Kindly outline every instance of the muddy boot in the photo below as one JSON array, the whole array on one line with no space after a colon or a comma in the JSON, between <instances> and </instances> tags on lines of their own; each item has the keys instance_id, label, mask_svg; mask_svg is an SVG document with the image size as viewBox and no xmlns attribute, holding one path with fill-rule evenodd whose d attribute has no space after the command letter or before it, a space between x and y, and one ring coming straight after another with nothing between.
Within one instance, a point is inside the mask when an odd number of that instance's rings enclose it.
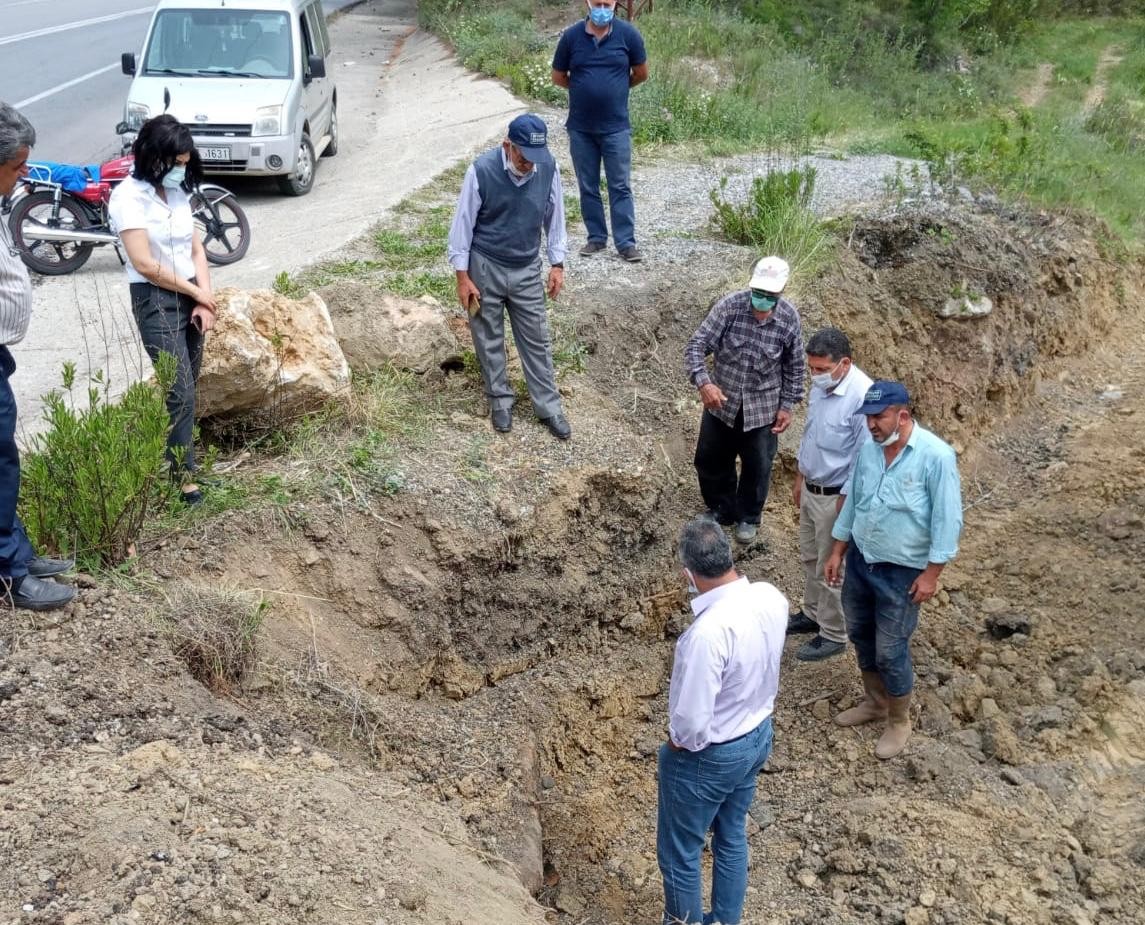
<instances>
[{"instance_id":1,"label":"muddy boot","mask_svg":"<svg viewBox=\"0 0 1145 925\"><path fill-rule=\"evenodd\" d=\"M835 724L846 727L854 726L885 719L887 715L887 694L881 678L877 672L862 672L862 679L865 692L865 698L856 706L836 715L834 719Z\"/></svg>"},{"instance_id":2,"label":"muddy boot","mask_svg":"<svg viewBox=\"0 0 1145 925\"><path fill-rule=\"evenodd\" d=\"M880 759L885 760L895 757L903 750L911 734L909 711L911 699L911 694L900 697L889 697L888 717L886 728L875 747L875 754Z\"/></svg>"}]
</instances>

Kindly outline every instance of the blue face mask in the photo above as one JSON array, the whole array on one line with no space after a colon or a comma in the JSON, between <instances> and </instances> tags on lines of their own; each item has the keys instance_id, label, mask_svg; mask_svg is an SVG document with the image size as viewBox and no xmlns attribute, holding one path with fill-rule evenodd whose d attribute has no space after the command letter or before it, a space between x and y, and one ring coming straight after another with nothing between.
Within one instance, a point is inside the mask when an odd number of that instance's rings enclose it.
<instances>
[{"instance_id":1,"label":"blue face mask","mask_svg":"<svg viewBox=\"0 0 1145 925\"><path fill-rule=\"evenodd\" d=\"M614 10L609 7L594 7L590 8L589 16L593 24L599 26L604 26L610 24L614 15Z\"/></svg>"},{"instance_id":2,"label":"blue face mask","mask_svg":"<svg viewBox=\"0 0 1145 925\"><path fill-rule=\"evenodd\" d=\"M751 299L753 310L762 313L770 312L774 310L777 304L779 297L775 295L766 295L752 290Z\"/></svg>"},{"instance_id":3,"label":"blue face mask","mask_svg":"<svg viewBox=\"0 0 1145 925\"><path fill-rule=\"evenodd\" d=\"M164 174L162 181L162 185L168 189L175 189L180 187L185 180L186 170L185 166L181 164L177 164Z\"/></svg>"}]
</instances>

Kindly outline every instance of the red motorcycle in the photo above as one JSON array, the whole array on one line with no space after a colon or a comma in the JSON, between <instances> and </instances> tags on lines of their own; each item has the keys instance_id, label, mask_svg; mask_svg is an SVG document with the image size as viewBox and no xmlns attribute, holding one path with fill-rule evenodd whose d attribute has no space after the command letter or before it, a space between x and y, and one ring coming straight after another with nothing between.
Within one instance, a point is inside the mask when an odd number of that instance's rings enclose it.
<instances>
[{"instance_id":1,"label":"red motorcycle","mask_svg":"<svg viewBox=\"0 0 1145 925\"><path fill-rule=\"evenodd\" d=\"M108 215L108 201L115 186L130 175L134 158L128 154L97 166L83 167L46 163L29 163L29 176L22 179L22 191L10 204L9 224L14 245L19 248L21 258L29 268L46 275L65 275L85 264L96 246L113 245L121 262L125 262L119 237L111 228ZM201 184L190 195L191 207L209 262L220 266L235 263L246 254L250 241L249 220L229 190L215 184Z\"/></svg>"}]
</instances>

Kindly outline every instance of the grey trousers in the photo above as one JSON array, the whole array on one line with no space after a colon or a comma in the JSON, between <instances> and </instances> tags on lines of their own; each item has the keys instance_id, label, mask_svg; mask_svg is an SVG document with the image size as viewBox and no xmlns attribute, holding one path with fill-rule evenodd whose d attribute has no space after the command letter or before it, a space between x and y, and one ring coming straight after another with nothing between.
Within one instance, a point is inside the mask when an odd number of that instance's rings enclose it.
<instances>
[{"instance_id":1,"label":"grey trousers","mask_svg":"<svg viewBox=\"0 0 1145 925\"><path fill-rule=\"evenodd\" d=\"M195 302L190 297L146 283L131 283L130 288L133 312L144 348L154 364L162 353L172 354L176 361L176 377L166 397L166 403L171 422L166 455L174 476L180 471L192 472L196 470L194 446L195 394L202 359L204 338L189 322Z\"/></svg>"},{"instance_id":2,"label":"grey trousers","mask_svg":"<svg viewBox=\"0 0 1145 925\"><path fill-rule=\"evenodd\" d=\"M821 636L830 641L846 644L847 638L843 608L841 601L841 587L833 587L826 582L823 569L833 549L834 541L831 532L837 517L836 508L840 495L818 495L804 489L801 494L799 517L799 548L805 576L804 603L803 610L807 616L818 624Z\"/></svg>"},{"instance_id":3,"label":"grey trousers","mask_svg":"<svg viewBox=\"0 0 1145 925\"><path fill-rule=\"evenodd\" d=\"M511 408L517 399L508 379L504 323L506 309L536 416L543 419L562 413L560 397L556 385L550 334L547 320L540 256L530 266L522 268L505 267L472 250L470 254L469 275L480 293L481 307L477 315L470 318L470 328L490 407L495 410Z\"/></svg>"}]
</instances>

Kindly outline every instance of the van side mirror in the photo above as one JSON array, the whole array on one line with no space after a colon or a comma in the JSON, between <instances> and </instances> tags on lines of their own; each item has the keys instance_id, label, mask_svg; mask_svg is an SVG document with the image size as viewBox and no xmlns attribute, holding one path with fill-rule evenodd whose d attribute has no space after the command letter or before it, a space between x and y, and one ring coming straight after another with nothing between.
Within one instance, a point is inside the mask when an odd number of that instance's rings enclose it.
<instances>
[{"instance_id":1,"label":"van side mirror","mask_svg":"<svg viewBox=\"0 0 1145 925\"><path fill-rule=\"evenodd\" d=\"M130 76L135 75L137 70L135 56L133 53L123 53L121 56L121 68L123 73Z\"/></svg>"},{"instance_id":2,"label":"van side mirror","mask_svg":"<svg viewBox=\"0 0 1145 925\"><path fill-rule=\"evenodd\" d=\"M307 60L307 68L309 78L326 78L325 60L320 56L314 55L310 55Z\"/></svg>"},{"instance_id":3,"label":"van side mirror","mask_svg":"<svg viewBox=\"0 0 1145 925\"><path fill-rule=\"evenodd\" d=\"M130 127L126 121L120 121L115 128L115 133L121 136L126 134L131 131Z\"/></svg>"}]
</instances>

